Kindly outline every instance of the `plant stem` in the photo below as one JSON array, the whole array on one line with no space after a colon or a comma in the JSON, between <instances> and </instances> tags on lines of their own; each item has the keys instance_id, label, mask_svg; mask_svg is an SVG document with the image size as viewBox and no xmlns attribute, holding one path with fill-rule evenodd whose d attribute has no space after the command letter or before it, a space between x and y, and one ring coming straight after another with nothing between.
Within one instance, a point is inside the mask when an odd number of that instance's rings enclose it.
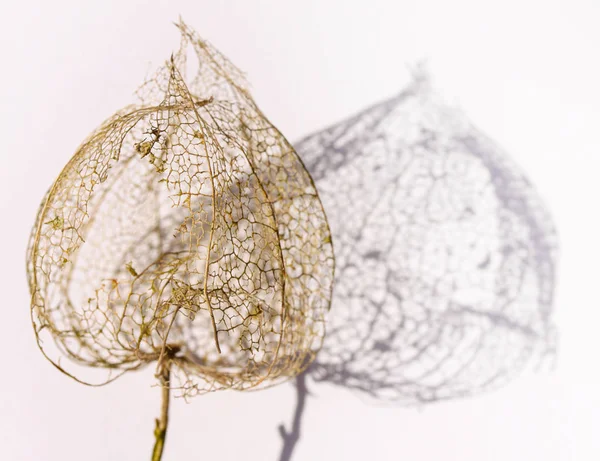
<instances>
[{"instance_id":1,"label":"plant stem","mask_svg":"<svg viewBox=\"0 0 600 461\"><path fill-rule=\"evenodd\" d=\"M167 361L162 371L159 379L162 387L162 401L160 418L155 419L156 424L154 432L155 440L151 461L161 461L165 442L168 424L169 414L170 390L170 361Z\"/></svg>"}]
</instances>

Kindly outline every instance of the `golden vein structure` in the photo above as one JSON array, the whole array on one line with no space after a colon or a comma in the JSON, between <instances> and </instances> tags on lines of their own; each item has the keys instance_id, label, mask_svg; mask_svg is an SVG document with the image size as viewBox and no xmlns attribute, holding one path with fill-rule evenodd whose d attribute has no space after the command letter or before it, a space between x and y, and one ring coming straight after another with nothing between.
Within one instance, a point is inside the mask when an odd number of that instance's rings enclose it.
<instances>
[{"instance_id":1,"label":"golden vein structure","mask_svg":"<svg viewBox=\"0 0 600 461\"><path fill-rule=\"evenodd\" d=\"M334 263L329 227L313 181L289 142L264 116L248 92L242 74L226 58L181 22L182 47L137 91L138 101L110 117L84 141L43 198L27 250L32 322L40 348L58 369L79 381L91 384L105 384L123 373L155 362L158 375L166 365L171 371L170 384L185 396L226 388L240 389L270 385L300 372L313 360L325 334L323 316L330 306ZM197 59L187 60L188 48Z\"/></svg>"}]
</instances>

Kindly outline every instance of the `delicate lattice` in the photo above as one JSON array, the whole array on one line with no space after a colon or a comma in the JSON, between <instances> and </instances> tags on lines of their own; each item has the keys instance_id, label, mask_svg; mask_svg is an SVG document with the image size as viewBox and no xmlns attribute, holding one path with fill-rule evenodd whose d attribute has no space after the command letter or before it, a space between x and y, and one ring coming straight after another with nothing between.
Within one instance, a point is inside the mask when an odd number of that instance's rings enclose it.
<instances>
[{"instance_id":1,"label":"delicate lattice","mask_svg":"<svg viewBox=\"0 0 600 461\"><path fill-rule=\"evenodd\" d=\"M39 210L28 253L28 268L34 329L43 352L57 367L78 380L89 381L82 370L59 363L62 355L72 363L103 370L102 382L152 362L169 363L172 386L181 388L185 396L223 388L244 389L295 375L310 363L324 336L323 314L329 307L333 277L333 252L327 222L313 182L289 143L263 115L247 91L243 76L230 62L181 22L182 48L138 90L138 102L114 114L86 139L51 187ZM192 47L198 62L187 62L186 51ZM198 69L191 81L185 77L194 64Z\"/></svg>"}]
</instances>

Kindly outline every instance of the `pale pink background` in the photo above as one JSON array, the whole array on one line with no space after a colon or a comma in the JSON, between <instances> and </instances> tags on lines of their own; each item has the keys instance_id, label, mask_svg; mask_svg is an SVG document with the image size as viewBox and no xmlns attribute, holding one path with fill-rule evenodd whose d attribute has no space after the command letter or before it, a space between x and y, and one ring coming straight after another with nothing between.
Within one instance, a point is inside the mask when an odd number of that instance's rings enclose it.
<instances>
[{"instance_id":1,"label":"pale pink background","mask_svg":"<svg viewBox=\"0 0 600 461\"><path fill-rule=\"evenodd\" d=\"M148 460L159 402L150 369L121 379L102 389L87 388L65 378L47 363L37 349L31 327L24 264L26 242L40 198L82 139L106 117L130 101L132 92L152 66L168 57L179 41L172 23L179 14L247 73L256 99L273 122L293 141L398 92L410 77L406 65L426 57L437 87L452 101L459 101L474 122L506 148L529 175L555 217L562 248L556 319L562 336L558 365L553 375L524 376L494 394L417 409L379 408L367 405L353 394L321 385L304 414L304 436L296 452L295 461L353 460L600 460L600 408L598 262L600 256L599 179L600 66L598 58L600 3L596 0L507 0L500 2L475 0L353 1L310 0L296 1L54 1L33 0L24 2L3 2L0 8L0 230L2 253L0 268L0 458L9 461L69 461ZM165 460L274 461L281 445L275 426L290 420L294 391L286 385L268 391L248 394L222 393L174 403Z\"/></svg>"}]
</instances>

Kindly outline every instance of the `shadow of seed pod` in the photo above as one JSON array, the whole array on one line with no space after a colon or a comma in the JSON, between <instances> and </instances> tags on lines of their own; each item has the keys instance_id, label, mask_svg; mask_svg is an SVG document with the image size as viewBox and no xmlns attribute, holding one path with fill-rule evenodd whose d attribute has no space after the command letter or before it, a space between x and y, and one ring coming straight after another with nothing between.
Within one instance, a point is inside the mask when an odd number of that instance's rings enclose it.
<instances>
[{"instance_id":1,"label":"shadow of seed pod","mask_svg":"<svg viewBox=\"0 0 600 461\"><path fill-rule=\"evenodd\" d=\"M330 303L333 274L333 255L329 228L313 182L292 147L256 106L238 69L181 22L182 46L137 92L138 101L113 115L86 139L52 185L39 210L28 250L28 273L31 295L31 315L39 347L58 369L81 382L107 383L125 372L153 363L163 388L163 412L157 426L154 459L160 459L165 436L170 388L176 388L186 397L213 390L232 388L240 390L273 384L300 373L312 360L324 336L323 317ZM188 47L195 59L187 60Z\"/></svg>"},{"instance_id":2,"label":"shadow of seed pod","mask_svg":"<svg viewBox=\"0 0 600 461\"><path fill-rule=\"evenodd\" d=\"M295 145L317 184L331 225L336 253L336 284L324 345L315 362L297 382L298 404L291 432L279 427L285 442L281 459L289 459L299 435L301 414L305 405L307 381L332 383L377 401L410 405L472 395L504 384L530 363L538 363L541 358L553 353L556 338L551 320L555 271L556 238L553 223L530 183L501 149L475 128L460 111L442 103L425 77L418 76L404 92L328 129L303 139Z\"/></svg>"}]
</instances>

